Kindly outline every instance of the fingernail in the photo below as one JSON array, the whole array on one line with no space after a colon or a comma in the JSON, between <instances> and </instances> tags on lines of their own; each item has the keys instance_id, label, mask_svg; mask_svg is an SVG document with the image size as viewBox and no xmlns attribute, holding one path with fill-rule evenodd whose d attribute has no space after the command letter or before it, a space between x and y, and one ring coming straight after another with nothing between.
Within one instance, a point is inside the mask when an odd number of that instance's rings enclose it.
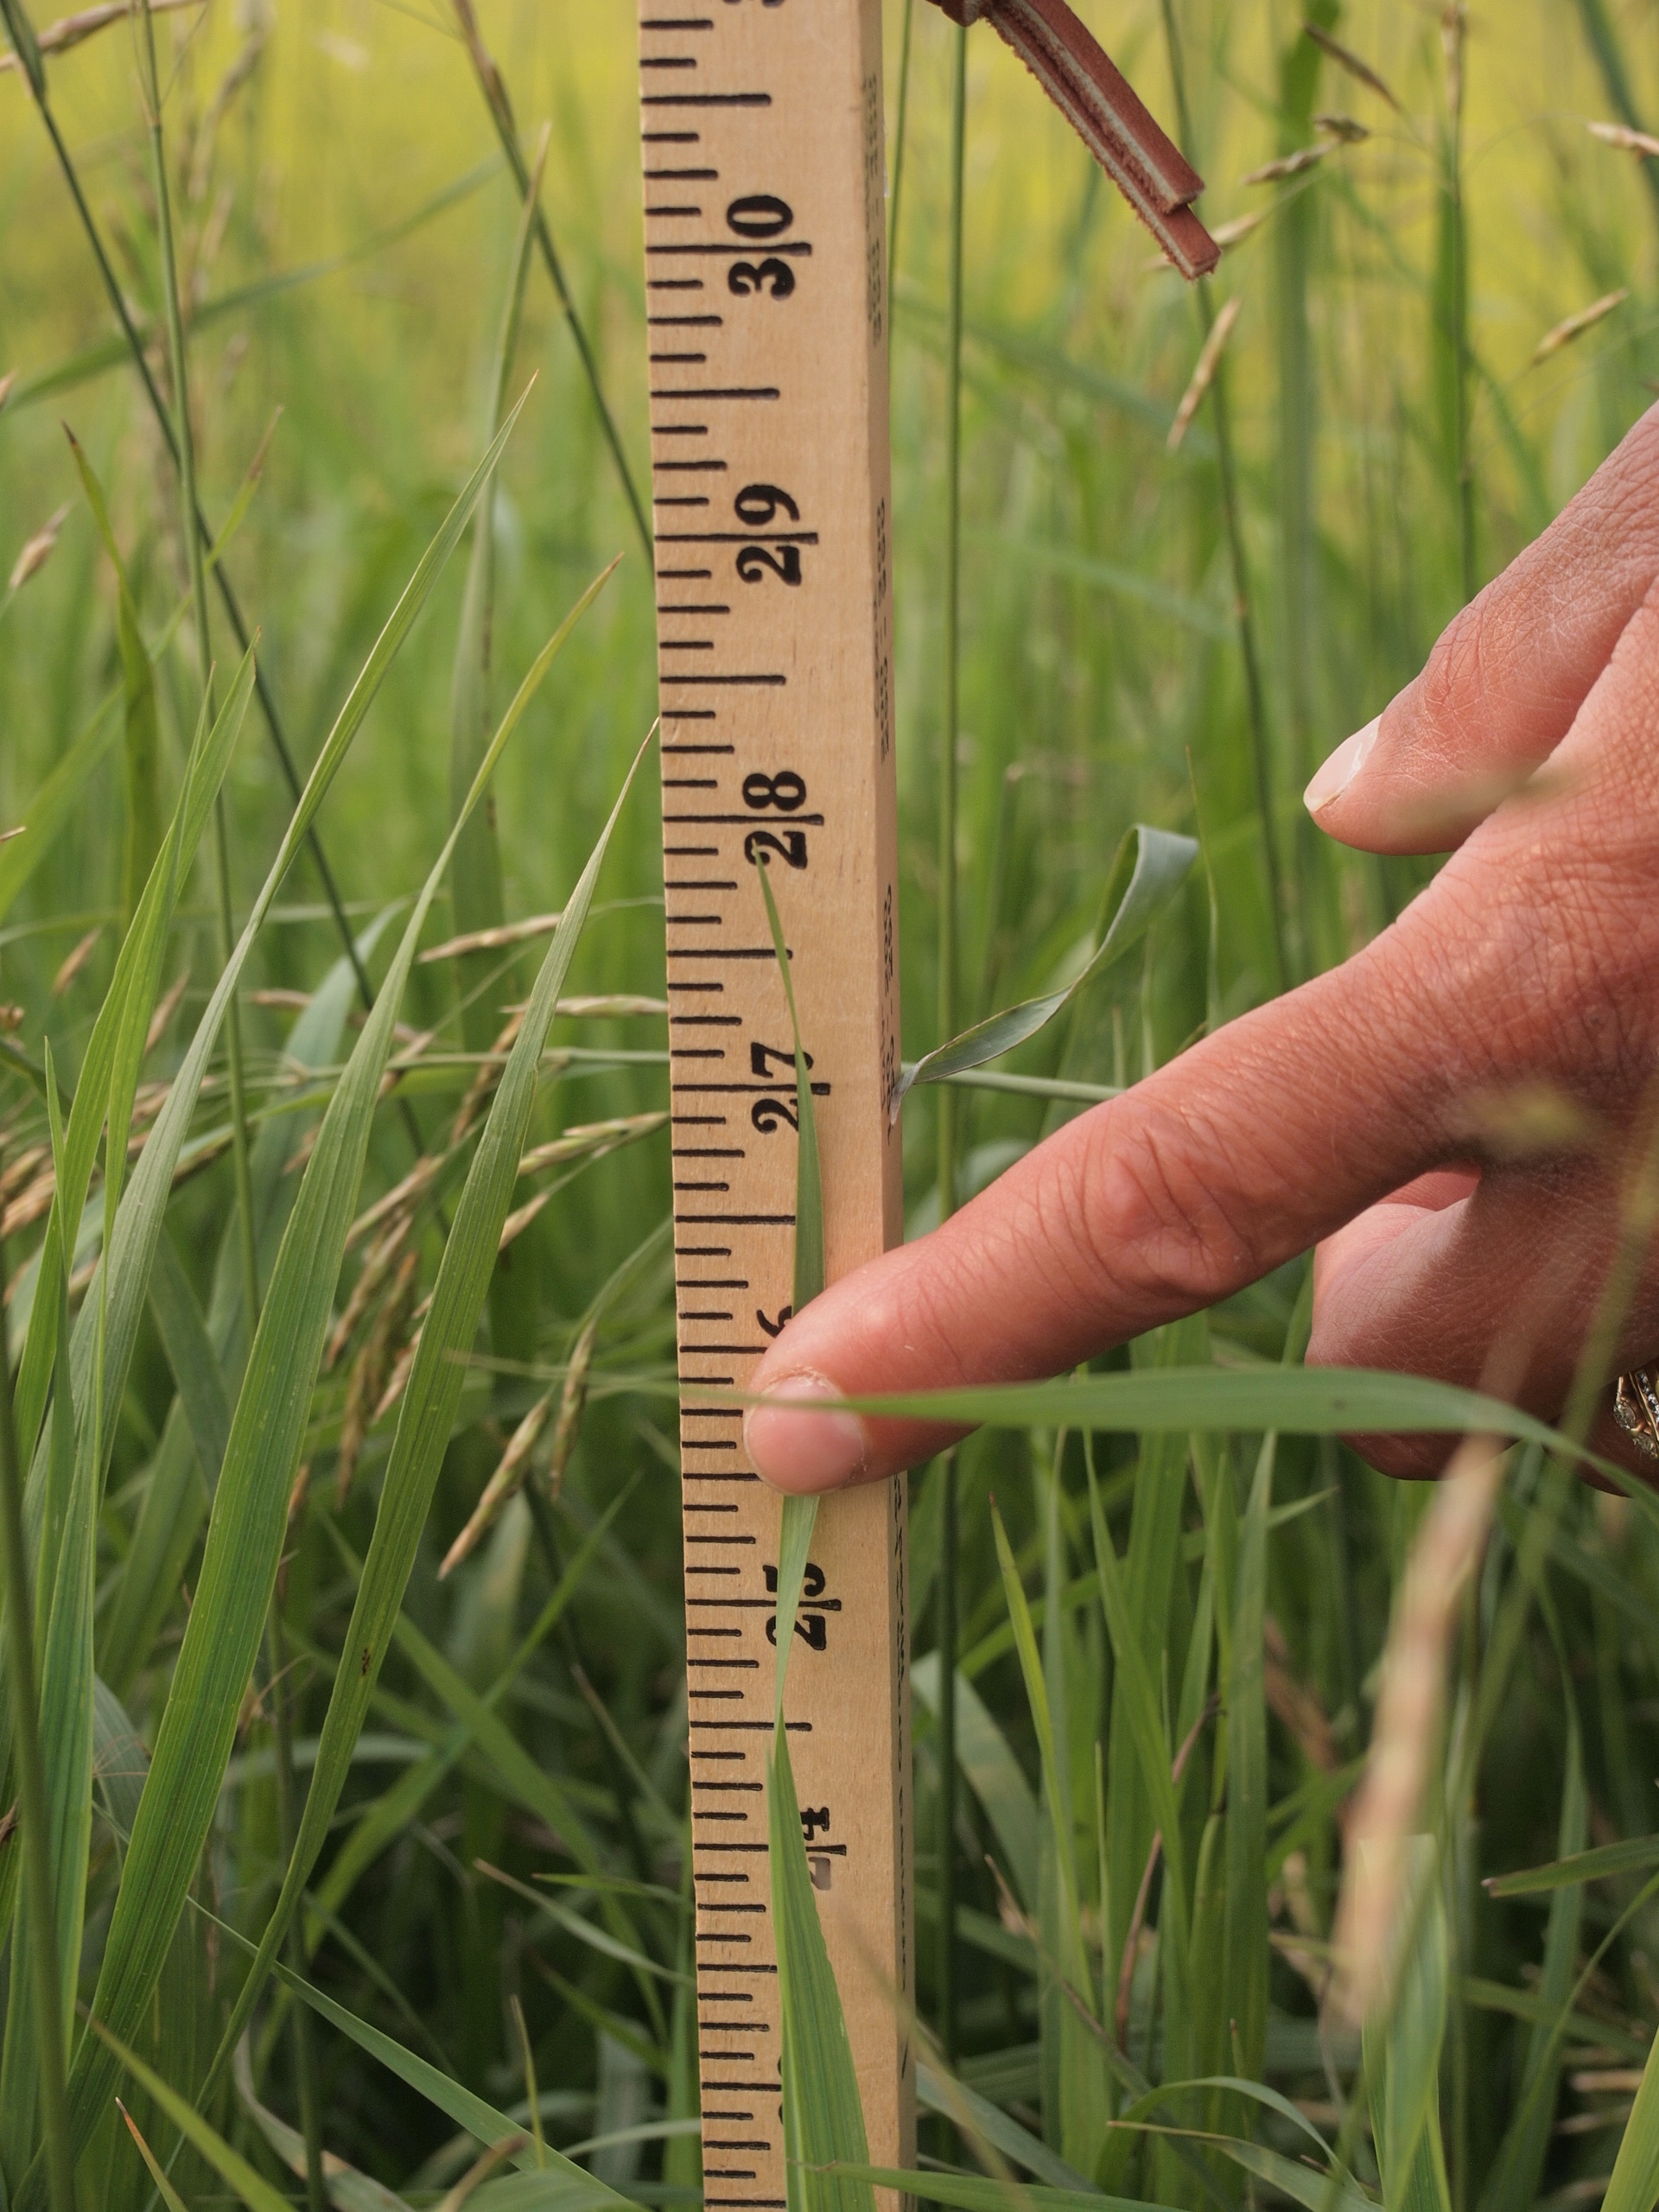
<instances>
[{"instance_id":1,"label":"fingernail","mask_svg":"<svg viewBox=\"0 0 1659 2212\"><path fill-rule=\"evenodd\" d=\"M843 1394L823 1376L802 1372L782 1379L766 1402L750 1408L744 1424L744 1446L755 1469L773 1487L792 1493L816 1493L836 1489L852 1479L865 1463L868 1446L861 1424L850 1412L806 1410L816 1402L838 1400Z\"/></svg>"},{"instance_id":2,"label":"fingernail","mask_svg":"<svg viewBox=\"0 0 1659 2212\"><path fill-rule=\"evenodd\" d=\"M1381 719L1379 715L1354 734L1343 741L1319 768L1304 792L1304 804L1315 817L1344 791L1363 767L1372 749Z\"/></svg>"}]
</instances>

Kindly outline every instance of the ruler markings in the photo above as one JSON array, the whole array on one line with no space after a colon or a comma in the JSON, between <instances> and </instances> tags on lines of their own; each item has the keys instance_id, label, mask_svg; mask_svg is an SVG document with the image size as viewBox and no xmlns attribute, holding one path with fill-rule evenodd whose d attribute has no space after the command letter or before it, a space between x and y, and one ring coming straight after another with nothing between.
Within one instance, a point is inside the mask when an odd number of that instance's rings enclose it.
<instances>
[{"instance_id":1,"label":"ruler markings","mask_svg":"<svg viewBox=\"0 0 1659 2212\"><path fill-rule=\"evenodd\" d=\"M671 1014L676 1281L682 1383L690 1394L740 1384L786 1316L794 1223L793 1067L773 951L763 936L755 866L774 863L820 1109L831 1273L870 1255L896 1234L897 1152L884 1107L896 1057L896 1002L883 940L893 888L886 512L886 369L880 278L879 0L831 0L828 8L641 14L645 246L657 538ZM737 1408L682 1403L691 1758L705 2122L762 2124L742 2139L705 2133L709 2179L757 2185L705 2200L730 2212L785 2212L782 2146L769 2129L779 2082L726 2071L777 2052L777 1994L760 1773L769 1729L778 1505L746 1460ZM891 1997L909 1967L900 1491L825 1502L787 1700L810 1863L847 2009L874 2159L909 2164L913 2150L906 2040ZM732 2093L762 2097L766 2114L729 2106Z\"/></svg>"}]
</instances>

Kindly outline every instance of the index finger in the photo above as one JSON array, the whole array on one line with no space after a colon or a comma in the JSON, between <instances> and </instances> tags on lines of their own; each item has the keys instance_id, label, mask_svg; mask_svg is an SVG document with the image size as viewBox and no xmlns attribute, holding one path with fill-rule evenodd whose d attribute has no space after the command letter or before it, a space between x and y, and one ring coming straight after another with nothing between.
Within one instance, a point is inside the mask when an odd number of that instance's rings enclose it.
<instances>
[{"instance_id":1,"label":"index finger","mask_svg":"<svg viewBox=\"0 0 1659 2212\"><path fill-rule=\"evenodd\" d=\"M902 1393L1057 1374L1109 1344L1211 1305L1282 1263L1446 1154L1449 1104L1465 1083L1453 1024L1433 1003L1444 963L1420 961L1421 927L1396 926L1345 966L1237 1020L1123 1095L1086 1113L1044 1142L936 1231L842 1278L795 1318L755 1371L751 1389L798 1402ZM805 1412L776 1403L752 1408L744 1430L749 1458L765 1478L784 1490L816 1491L882 1478L931 1454L963 1433L942 1425Z\"/></svg>"}]
</instances>

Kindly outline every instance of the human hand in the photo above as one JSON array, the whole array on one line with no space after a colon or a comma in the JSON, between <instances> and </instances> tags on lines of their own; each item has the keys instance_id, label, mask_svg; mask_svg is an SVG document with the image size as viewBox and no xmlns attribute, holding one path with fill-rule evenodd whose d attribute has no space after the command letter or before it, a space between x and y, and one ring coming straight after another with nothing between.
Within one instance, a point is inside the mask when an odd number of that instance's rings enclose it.
<instances>
[{"instance_id":1,"label":"human hand","mask_svg":"<svg viewBox=\"0 0 1659 2212\"><path fill-rule=\"evenodd\" d=\"M1389 1368L1493 1390L1547 1419L1559 1416L1630 1213L1631 1174L1654 1150L1659 1085L1659 409L1651 410L1546 533L1449 626L1420 677L1319 769L1306 798L1321 829L1362 850L1453 855L1398 920L1347 963L1229 1025L1123 1095L1071 1121L931 1234L842 1278L791 1321L753 1374L752 1389L795 1400L904 1393L1056 1374L1112 1344L1223 1298L1318 1243L1311 1362ZM819 1491L881 1478L932 1453L961 1433L939 1425L799 1412L776 1402L749 1411L747 1448L761 1475L784 1490ZM1659 1267L1641 1235L1637 1274L1612 1354L1616 1371L1659 1354ZM1445 1438L1368 1439L1366 1456L1389 1473L1432 1474L1451 1448ZM1502 1141L1518 1102L1551 1100L1558 1140L1544 1150ZM1639 1471L1648 1471L1603 1408L1592 1441Z\"/></svg>"}]
</instances>

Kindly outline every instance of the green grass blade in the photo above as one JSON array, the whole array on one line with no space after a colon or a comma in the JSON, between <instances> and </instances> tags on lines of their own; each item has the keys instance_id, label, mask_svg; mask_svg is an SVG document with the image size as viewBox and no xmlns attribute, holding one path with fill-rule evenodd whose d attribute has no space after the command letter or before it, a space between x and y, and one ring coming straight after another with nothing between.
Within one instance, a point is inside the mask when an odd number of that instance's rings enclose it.
<instances>
[{"instance_id":1,"label":"green grass blade","mask_svg":"<svg viewBox=\"0 0 1659 2212\"><path fill-rule=\"evenodd\" d=\"M0 921L50 851L56 836L71 817L122 726L115 715L124 699L124 687L118 685L102 699L29 802L25 814L29 835L0 846ZM226 521L205 560L209 571L214 569L244 520L262 475L269 429L244 479ZM188 592L176 604L149 652L151 662L160 659L188 613L193 601ZM124 339L113 340L117 359L126 359Z\"/></svg>"},{"instance_id":2,"label":"green grass blade","mask_svg":"<svg viewBox=\"0 0 1659 2212\"><path fill-rule=\"evenodd\" d=\"M164 2171L124 2105L118 2098L117 2104L122 2119L150 2176L156 2192L168 2212L188 2212L188 2209Z\"/></svg>"},{"instance_id":3,"label":"green grass blade","mask_svg":"<svg viewBox=\"0 0 1659 2212\"><path fill-rule=\"evenodd\" d=\"M167 847L158 857L116 963L116 969L83 1058L65 1143L64 1175L54 1199L53 1219L61 1237L67 1224L79 1222L99 1141L113 1103L124 1124L129 1120L168 927L181 885L187 876L242 727L255 676L251 652L238 671L218 718L193 758ZM49 1235L42 1253L41 1278L17 1384L20 1449L32 1458L49 1377L49 1356L35 1325L55 1304L55 1272L63 1263L63 1250ZM95 1302L89 1300L76 1332L76 1402L84 1419L88 1410Z\"/></svg>"},{"instance_id":4,"label":"green grass blade","mask_svg":"<svg viewBox=\"0 0 1659 2212\"><path fill-rule=\"evenodd\" d=\"M248 1986L251 1991L264 1974L327 1834L402 1601L466 1378L465 1366L454 1356L471 1347L488 1289L537 1094L542 1052L559 996L582 935L609 842L645 751L642 746L598 842L564 909L502 1077L465 1185L403 1402L372 1539L291 1864ZM538 660L502 728L505 735L571 629L611 573L609 569L588 590ZM499 735L478 771L467 804L476 804L501 749ZM251 1999L245 1992L236 2012L242 2018Z\"/></svg>"},{"instance_id":5,"label":"green grass blade","mask_svg":"<svg viewBox=\"0 0 1659 2212\"><path fill-rule=\"evenodd\" d=\"M124 696L118 688L105 697L25 804L22 817L25 834L0 846L0 921L50 852L54 839L81 804L92 779L123 727L116 713Z\"/></svg>"},{"instance_id":6,"label":"green grass blade","mask_svg":"<svg viewBox=\"0 0 1659 2212\"><path fill-rule=\"evenodd\" d=\"M46 83L42 57L23 0L0 0L0 17L3 18L8 38L38 100L46 100Z\"/></svg>"},{"instance_id":7,"label":"green grass blade","mask_svg":"<svg viewBox=\"0 0 1659 2212\"><path fill-rule=\"evenodd\" d=\"M1540 2022L1529 2039L1526 2068L1516 2107L1481 2196L1481 2212L1525 2212L1539 2194L1558 2101L1560 2059L1559 2037ZM1553 2016L1569 2004L1583 1921L1583 1885L1566 1883L1553 1888L1546 1929L1541 1973L1535 1993ZM1581 1732L1570 1676L1562 1684L1568 1725L1567 1754L1558 1833L1558 1847L1565 1862L1581 1852L1589 1818Z\"/></svg>"},{"instance_id":8,"label":"green grass blade","mask_svg":"<svg viewBox=\"0 0 1659 2212\"><path fill-rule=\"evenodd\" d=\"M198 1584L112 1915L92 2009L115 2035L134 2033L147 2008L209 1825L274 1584L291 1484L399 1005L426 917L453 853L453 829L412 912L388 976L328 1108L283 1238L236 1408ZM84 2042L71 2088L83 2142L101 2106L111 2063L105 2053ZM472 804L550 659L558 639L537 660L504 721L469 798ZM167 1116L165 1110L144 1153L130 1195L136 1204ZM229 996L223 978L202 1026ZM164 1185L145 1257L153 1255Z\"/></svg>"},{"instance_id":9,"label":"green grass blade","mask_svg":"<svg viewBox=\"0 0 1659 2212\"><path fill-rule=\"evenodd\" d=\"M1149 2134L1174 2136L1211 2146L1308 2212L1375 2212L1376 2201L1352 2181L1344 2183L1281 2153L1244 2139L1214 2132L1149 2128Z\"/></svg>"},{"instance_id":10,"label":"green grass blade","mask_svg":"<svg viewBox=\"0 0 1659 2212\"><path fill-rule=\"evenodd\" d=\"M67 2069L80 1955L92 1812L94 1675L92 1638L98 1520L95 1463L89 1440L76 1454L51 1584L41 1575L38 1595L45 1630L41 1657L39 1699L48 1842L52 1873L52 1950L60 1979L59 2015L66 2029L61 2063ZM27 1990L31 1951L31 1899L19 1899L14 1928L12 1992L0 2069L0 2164L14 2177L24 2172L35 2144L40 2060L38 2018ZM67 1402L52 1421L54 1459L66 1459L73 1421ZM66 1351L57 1360L58 1389L64 1391L69 1363ZM67 1327L67 1301L60 1307L62 1330Z\"/></svg>"},{"instance_id":11,"label":"green grass blade","mask_svg":"<svg viewBox=\"0 0 1659 2212\"><path fill-rule=\"evenodd\" d=\"M1179 1802L1172 1774L1173 1758L1147 1661L1143 1615L1148 1609L1133 1600L1106 1523L1092 1464L1088 1468L1090 1520L1103 1609L1115 1661L1114 1718L1122 1717L1138 1764L1141 1784L1161 1844L1165 1869L1160 1935L1167 1941L1163 1960L1178 2020L1188 2020L1189 1891ZM1115 1929L1108 1942L1105 1970L1108 1989L1115 1988L1120 1948ZM1128 1885L1113 1867L1114 1879L1128 1892ZM1141 1868L1135 1866L1132 1877L1138 1885ZM1121 1906L1126 1915L1132 1891Z\"/></svg>"},{"instance_id":12,"label":"green grass blade","mask_svg":"<svg viewBox=\"0 0 1659 2212\"><path fill-rule=\"evenodd\" d=\"M1616 1843L1577 1853L1543 1866L1486 1878L1483 1887L1495 1899L1523 1897L1647 1869L1659 1864L1659 1834L1625 1839Z\"/></svg>"},{"instance_id":13,"label":"green grass blade","mask_svg":"<svg viewBox=\"0 0 1659 2212\"><path fill-rule=\"evenodd\" d=\"M1088 2190L1065 2189L967 2175L872 2166L863 2163L841 2162L834 2171L840 2177L918 2197L924 2202L957 2208L957 2212L1156 2212L1146 2202Z\"/></svg>"},{"instance_id":14,"label":"green grass blade","mask_svg":"<svg viewBox=\"0 0 1659 2212\"><path fill-rule=\"evenodd\" d=\"M125 915L130 917L161 846L160 741L154 670L143 635L137 608L120 556L102 488L79 442L69 430L68 436L76 468L117 580L118 637L122 664L124 720L124 783L126 814L120 900Z\"/></svg>"},{"instance_id":15,"label":"green grass blade","mask_svg":"<svg viewBox=\"0 0 1659 2212\"><path fill-rule=\"evenodd\" d=\"M230 1434L232 1414L219 1361L193 1287L168 1236L163 1235L157 1245L149 1291L149 1306L174 1377L200 1470L210 1495L216 1487Z\"/></svg>"},{"instance_id":16,"label":"green grass blade","mask_svg":"<svg viewBox=\"0 0 1659 2212\"><path fill-rule=\"evenodd\" d=\"M493 729L491 699L495 628L495 486L493 479L481 493L476 513L451 687L449 782L451 807L459 810ZM452 876L454 933L467 936L500 925L505 919L499 846L493 803L477 811L456 846ZM544 134L521 210L493 367L488 434L493 435L507 403L507 388L517 344L533 233L533 216L548 149ZM487 1051L499 1031L504 1004L515 997L511 969L487 951L461 957L457 965L463 1039L468 1050Z\"/></svg>"},{"instance_id":17,"label":"green grass blade","mask_svg":"<svg viewBox=\"0 0 1659 2212\"><path fill-rule=\"evenodd\" d=\"M1000 1846L1002 1867L1027 1910L1037 1909L1039 1821L1036 1801L1030 1785L1002 1732L965 1671L959 1668L957 1684L957 1750L958 1764L982 1805ZM938 1710L939 1661L936 1651L915 1661L910 1672L912 1694L931 1713Z\"/></svg>"},{"instance_id":18,"label":"green grass blade","mask_svg":"<svg viewBox=\"0 0 1659 2212\"><path fill-rule=\"evenodd\" d=\"M847 1407L879 1415L1010 1428L1065 1427L1119 1433L1235 1431L1317 1435L1424 1432L1487 1433L1538 1444L1602 1467L1603 1462L1533 1416L1482 1394L1421 1377L1362 1369L1274 1367L1250 1369L1185 1367L1088 1376L1077 1380L848 1399ZM1621 1486L1629 1479L1612 1469Z\"/></svg>"},{"instance_id":19,"label":"green grass blade","mask_svg":"<svg viewBox=\"0 0 1659 2212\"><path fill-rule=\"evenodd\" d=\"M1058 1764L1060 1751L1055 1738L1045 1674L1027 1598L1000 1511L992 1502L992 1524L1005 1598L1014 1630L1015 1646L1037 1740L1045 1805L1050 1824L1062 1947L1054 1962L1060 1974L1079 1991L1089 1990L1090 1980L1081 1939L1076 1871L1070 1817Z\"/></svg>"},{"instance_id":20,"label":"green grass blade","mask_svg":"<svg viewBox=\"0 0 1659 2212\"><path fill-rule=\"evenodd\" d=\"M824 1287L824 1252L822 1179L814 1106L792 986L789 953L771 883L769 868L763 864L757 870L788 1009L794 1056L797 1095L798 1160L792 1311L798 1313Z\"/></svg>"},{"instance_id":21,"label":"green grass blade","mask_svg":"<svg viewBox=\"0 0 1659 2212\"><path fill-rule=\"evenodd\" d=\"M921 2109L951 2119L964 2133L982 2139L994 2149L1052 2186L1092 2195L1089 2183L1045 2143L1027 2131L1003 2110L960 2082L942 2077L924 2063L917 2069L917 2096Z\"/></svg>"},{"instance_id":22,"label":"green grass blade","mask_svg":"<svg viewBox=\"0 0 1659 2212\"><path fill-rule=\"evenodd\" d=\"M183 2137L226 2183L249 2212L291 2212L283 2197L232 2149L186 2099L93 2018L90 2029L111 2054L111 2062L124 2069L147 2092Z\"/></svg>"},{"instance_id":23,"label":"green grass blade","mask_svg":"<svg viewBox=\"0 0 1659 2212\"><path fill-rule=\"evenodd\" d=\"M1437 1850L1431 1836L1408 1838L1405 1848L1406 1873L1395 1925L1411 1945L1401 1961L1386 2018L1367 2024L1364 2042L1373 2127L1387 2212L1451 2212L1439 2117L1439 2071L1449 1999L1447 1936Z\"/></svg>"},{"instance_id":24,"label":"green grass blade","mask_svg":"<svg viewBox=\"0 0 1659 2212\"><path fill-rule=\"evenodd\" d=\"M233 2075L238 2102L278 2158L303 2181L307 2169L304 2136L287 2124L258 2098L254 2086L251 2065L245 2041L238 2047ZM343 2212L410 2212L405 2199L333 2157L326 2158L327 2185L330 2201Z\"/></svg>"},{"instance_id":25,"label":"green grass blade","mask_svg":"<svg viewBox=\"0 0 1659 2212\"><path fill-rule=\"evenodd\" d=\"M287 1987L334 2027L485 2146L524 2137L523 2127L441 2070L340 2005L278 1962L273 1970ZM630 2205L632 2202L550 2148L543 2152L548 2165L543 2178L567 2183L572 2194L564 2201L564 2212L589 2212L590 2208ZM507 2154L512 2164L526 2172L537 2170L537 2146L526 2141L522 2149Z\"/></svg>"},{"instance_id":26,"label":"green grass blade","mask_svg":"<svg viewBox=\"0 0 1659 2212\"><path fill-rule=\"evenodd\" d=\"M1267 1851L1268 1750L1263 1649L1268 1578L1268 1529L1277 1441L1270 1433L1261 1447L1249 1501L1240 1524L1230 1663L1224 1698L1227 1738L1227 1798L1224 1859L1226 1886L1224 1975L1228 2014L1243 2062L1236 2070L1253 2075L1261 2071L1267 2020L1269 1957L1267 1899L1260 1872ZM1203 1973L1205 1961L1194 1960L1194 1972Z\"/></svg>"},{"instance_id":27,"label":"green grass blade","mask_svg":"<svg viewBox=\"0 0 1659 2212\"><path fill-rule=\"evenodd\" d=\"M1198 846L1190 838L1136 824L1127 833L1112 863L1103 901L1103 920L1089 960L1070 986L997 1013L931 1052L904 1072L892 1104L894 1114L908 1090L915 1084L949 1079L1002 1055L1034 1035L1077 998L1090 982L1142 938L1154 918L1180 887L1197 857Z\"/></svg>"},{"instance_id":28,"label":"green grass blade","mask_svg":"<svg viewBox=\"0 0 1659 2212\"><path fill-rule=\"evenodd\" d=\"M1607 2191L1602 2201L1603 2212L1649 2212L1659 2195L1659 2044L1647 2058L1635 2101L1622 2138Z\"/></svg>"},{"instance_id":29,"label":"green grass blade","mask_svg":"<svg viewBox=\"0 0 1659 2212\"><path fill-rule=\"evenodd\" d=\"M162 1436L110 1616L101 1624L100 1668L118 1689L125 1690L149 1649L159 1622L175 1599L186 1560L207 1514L224 1452L206 1467L196 1459L184 1407L176 1400ZM283 1115L267 1121L252 1146L251 1173L264 1274L270 1271L294 1190L294 1179L286 1173L293 1148L312 1127L310 1116ZM318 1069L334 1065L357 985L353 963L343 956L329 969L284 1041L283 1058L295 1069ZM223 1233L207 1320L210 1341L222 1373L238 1371L246 1351L237 1224L232 1220ZM366 963L392 913L385 908L359 937L357 958Z\"/></svg>"},{"instance_id":30,"label":"green grass blade","mask_svg":"<svg viewBox=\"0 0 1659 2212\"><path fill-rule=\"evenodd\" d=\"M780 1722L774 1731L767 1775L768 1849L773 1927L778 1958L786 2197L790 2212L874 2212L874 2194L865 2179L823 2171L830 2161L849 2161L856 2168L868 2159L868 2145L853 2056L808 1868L786 1734Z\"/></svg>"}]
</instances>

